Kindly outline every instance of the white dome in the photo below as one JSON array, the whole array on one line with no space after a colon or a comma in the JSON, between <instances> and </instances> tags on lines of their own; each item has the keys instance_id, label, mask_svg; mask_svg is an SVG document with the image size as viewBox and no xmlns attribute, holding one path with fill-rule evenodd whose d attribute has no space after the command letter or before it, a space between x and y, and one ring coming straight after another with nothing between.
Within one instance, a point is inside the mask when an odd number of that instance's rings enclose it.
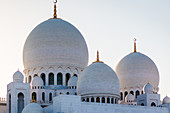
<instances>
[{"instance_id":1,"label":"white dome","mask_svg":"<svg viewBox=\"0 0 170 113\"><path fill-rule=\"evenodd\" d=\"M150 58L143 54L138 52L135 52L131 53L126 56L117 64L116 68L116 72L120 81L120 87L121 89L130 88L138 88L138 87L142 89L144 85L148 82L152 84L155 90L156 89L158 92L159 78L159 73L157 68L155 64Z\"/></svg>"},{"instance_id":2,"label":"white dome","mask_svg":"<svg viewBox=\"0 0 170 113\"><path fill-rule=\"evenodd\" d=\"M153 86L149 83L148 83L144 86L143 90L144 94L149 93L149 94L153 94Z\"/></svg>"},{"instance_id":3,"label":"white dome","mask_svg":"<svg viewBox=\"0 0 170 113\"><path fill-rule=\"evenodd\" d=\"M112 68L111 68L107 65L103 63L97 62L96 62L87 67L82 73L78 79L77 85L77 89L78 95L82 95L80 96L87 95L98 95L102 94L104 96L110 95L114 95L119 96L120 94L120 85L119 80L116 74L113 70Z\"/></svg>"},{"instance_id":4,"label":"white dome","mask_svg":"<svg viewBox=\"0 0 170 113\"><path fill-rule=\"evenodd\" d=\"M167 104L170 103L170 99L167 95L163 100L163 104Z\"/></svg>"},{"instance_id":5,"label":"white dome","mask_svg":"<svg viewBox=\"0 0 170 113\"><path fill-rule=\"evenodd\" d=\"M32 31L29 35L25 43L23 53L23 61L25 69L33 68L39 66L40 66L63 65L81 67L79 68L84 68L87 66L88 62L88 51L86 43L83 37L77 28L76 28L71 24L61 19L50 19L40 24L32 30Z\"/></svg>"},{"instance_id":6,"label":"white dome","mask_svg":"<svg viewBox=\"0 0 170 113\"><path fill-rule=\"evenodd\" d=\"M125 98L125 102L130 102L128 101L133 102L135 99L134 95L130 94L128 94Z\"/></svg>"},{"instance_id":7,"label":"white dome","mask_svg":"<svg viewBox=\"0 0 170 113\"><path fill-rule=\"evenodd\" d=\"M32 86L43 86L43 82L42 78L38 77L40 76L35 76L32 81L32 83L31 81Z\"/></svg>"},{"instance_id":8,"label":"white dome","mask_svg":"<svg viewBox=\"0 0 170 113\"><path fill-rule=\"evenodd\" d=\"M16 82L23 82L24 77L22 73L18 70L19 71L16 71L13 75L13 81Z\"/></svg>"},{"instance_id":9,"label":"white dome","mask_svg":"<svg viewBox=\"0 0 170 113\"><path fill-rule=\"evenodd\" d=\"M29 104L23 109L22 113L44 113L42 108L39 104L35 103L31 103Z\"/></svg>"},{"instance_id":10,"label":"white dome","mask_svg":"<svg viewBox=\"0 0 170 113\"><path fill-rule=\"evenodd\" d=\"M77 86L77 82L78 78L75 76L74 76L70 78L68 82L68 86Z\"/></svg>"}]
</instances>

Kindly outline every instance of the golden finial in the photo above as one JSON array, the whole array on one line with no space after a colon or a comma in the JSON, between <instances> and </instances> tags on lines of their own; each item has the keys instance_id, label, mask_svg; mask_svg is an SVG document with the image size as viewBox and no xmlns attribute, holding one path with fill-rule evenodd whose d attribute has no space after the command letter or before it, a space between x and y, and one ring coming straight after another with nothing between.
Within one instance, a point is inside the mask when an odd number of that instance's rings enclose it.
<instances>
[{"instance_id":1,"label":"golden finial","mask_svg":"<svg viewBox=\"0 0 170 113\"><path fill-rule=\"evenodd\" d=\"M97 60L94 62L92 63L94 63L98 62L103 63L103 62L99 60L99 51L97 51Z\"/></svg>"},{"instance_id":2,"label":"golden finial","mask_svg":"<svg viewBox=\"0 0 170 113\"><path fill-rule=\"evenodd\" d=\"M134 52L136 52L136 38L134 38Z\"/></svg>"},{"instance_id":3,"label":"golden finial","mask_svg":"<svg viewBox=\"0 0 170 113\"><path fill-rule=\"evenodd\" d=\"M53 18L57 18L57 13L56 6L57 0L54 0L54 13Z\"/></svg>"},{"instance_id":4,"label":"golden finial","mask_svg":"<svg viewBox=\"0 0 170 113\"><path fill-rule=\"evenodd\" d=\"M35 103L34 95L31 103Z\"/></svg>"},{"instance_id":5,"label":"golden finial","mask_svg":"<svg viewBox=\"0 0 170 113\"><path fill-rule=\"evenodd\" d=\"M99 51L97 51L97 61L99 61Z\"/></svg>"}]
</instances>

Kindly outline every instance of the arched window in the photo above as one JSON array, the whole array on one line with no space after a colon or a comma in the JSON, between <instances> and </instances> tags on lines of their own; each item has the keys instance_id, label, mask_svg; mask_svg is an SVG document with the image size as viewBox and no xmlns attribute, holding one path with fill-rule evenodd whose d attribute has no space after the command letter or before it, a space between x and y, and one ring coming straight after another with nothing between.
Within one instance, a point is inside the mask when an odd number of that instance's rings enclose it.
<instances>
[{"instance_id":1,"label":"arched window","mask_svg":"<svg viewBox=\"0 0 170 113\"><path fill-rule=\"evenodd\" d=\"M36 74L34 74L34 77L39 76Z\"/></svg>"},{"instance_id":2,"label":"arched window","mask_svg":"<svg viewBox=\"0 0 170 113\"><path fill-rule=\"evenodd\" d=\"M45 101L45 93L43 92L42 95L42 99L44 103Z\"/></svg>"},{"instance_id":3,"label":"arched window","mask_svg":"<svg viewBox=\"0 0 170 113\"><path fill-rule=\"evenodd\" d=\"M140 96L140 93L137 89L136 94L136 99L139 94Z\"/></svg>"},{"instance_id":4,"label":"arched window","mask_svg":"<svg viewBox=\"0 0 170 113\"><path fill-rule=\"evenodd\" d=\"M117 104L117 99L115 97L115 104Z\"/></svg>"},{"instance_id":5,"label":"arched window","mask_svg":"<svg viewBox=\"0 0 170 113\"><path fill-rule=\"evenodd\" d=\"M33 77L29 76L29 83L31 83L32 78Z\"/></svg>"},{"instance_id":6,"label":"arched window","mask_svg":"<svg viewBox=\"0 0 170 113\"><path fill-rule=\"evenodd\" d=\"M58 73L57 76L57 85L63 85L62 80L63 82L63 78L62 75L63 77L62 73Z\"/></svg>"},{"instance_id":7,"label":"arched window","mask_svg":"<svg viewBox=\"0 0 170 113\"><path fill-rule=\"evenodd\" d=\"M111 103L113 104L114 103L114 99L112 97L111 99Z\"/></svg>"},{"instance_id":8,"label":"arched window","mask_svg":"<svg viewBox=\"0 0 170 113\"><path fill-rule=\"evenodd\" d=\"M92 96L91 101L92 102L94 102L94 98Z\"/></svg>"},{"instance_id":9,"label":"arched window","mask_svg":"<svg viewBox=\"0 0 170 113\"><path fill-rule=\"evenodd\" d=\"M155 107L156 105L153 101L151 104L152 107Z\"/></svg>"},{"instance_id":10,"label":"arched window","mask_svg":"<svg viewBox=\"0 0 170 113\"><path fill-rule=\"evenodd\" d=\"M144 103L141 103L141 106L144 106Z\"/></svg>"},{"instance_id":11,"label":"arched window","mask_svg":"<svg viewBox=\"0 0 170 113\"><path fill-rule=\"evenodd\" d=\"M78 77L77 74L72 75Z\"/></svg>"},{"instance_id":12,"label":"arched window","mask_svg":"<svg viewBox=\"0 0 170 113\"><path fill-rule=\"evenodd\" d=\"M83 97L82 101L84 102L85 100Z\"/></svg>"},{"instance_id":13,"label":"arched window","mask_svg":"<svg viewBox=\"0 0 170 113\"><path fill-rule=\"evenodd\" d=\"M54 74L53 73L49 73L49 85L54 85Z\"/></svg>"},{"instance_id":14,"label":"arched window","mask_svg":"<svg viewBox=\"0 0 170 113\"><path fill-rule=\"evenodd\" d=\"M18 108L18 112L16 113L21 113L24 107L24 97L23 93L19 93L18 96L18 105L17 103Z\"/></svg>"},{"instance_id":15,"label":"arched window","mask_svg":"<svg viewBox=\"0 0 170 113\"><path fill-rule=\"evenodd\" d=\"M52 100L52 93L49 93L49 102L53 101Z\"/></svg>"},{"instance_id":16,"label":"arched window","mask_svg":"<svg viewBox=\"0 0 170 113\"><path fill-rule=\"evenodd\" d=\"M69 92L65 93L68 95L69 95Z\"/></svg>"},{"instance_id":17,"label":"arched window","mask_svg":"<svg viewBox=\"0 0 170 113\"><path fill-rule=\"evenodd\" d=\"M11 94L9 94L9 113L11 113Z\"/></svg>"},{"instance_id":18,"label":"arched window","mask_svg":"<svg viewBox=\"0 0 170 113\"><path fill-rule=\"evenodd\" d=\"M124 93L120 92L121 100L123 100L123 94Z\"/></svg>"},{"instance_id":19,"label":"arched window","mask_svg":"<svg viewBox=\"0 0 170 113\"><path fill-rule=\"evenodd\" d=\"M102 103L105 103L105 99L106 98L102 97Z\"/></svg>"},{"instance_id":20,"label":"arched window","mask_svg":"<svg viewBox=\"0 0 170 113\"><path fill-rule=\"evenodd\" d=\"M130 91L130 94L134 95L134 92L132 91Z\"/></svg>"},{"instance_id":21,"label":"arched window","mask_svg":"<svg viewBox=\"0 0 170 113\"><path fill-rule=\"evenodd\" d=\"M108 96L107 101L107 103L110 103L110 98Z\"/></svg>"},{"instance_id":22,"label":"arched window","mask_svg":"<svg viewBox=\"0 0 170 113\"><path fill-rule=\"evenodd\" d=\"M97 104L98 103L100 103L100 98L98 96L96 99Z\"/></svg>"},{"instance_id":23,"label":"arched window","mask_svg":"<svg viewBox=\"0 0 170 113\"><path fill-rule=\"evenodd\" d=\"M89 102L89 98L88 97L86 101Z\"/></svg>"},{"instance_id":24,"label":"arched window","mask_svg":"<svg viewBox=\"0 0 170 113\"><path fill-rule=\"evenodd\" d=\"M68 85L68 81L71 76L68 72L66 75L65 81L65 85Z\"/></svg>"},{"instance_id":25,"label":"arched window","mask_svg":"<svg viewBox=\"0 0 170 113\"><path fill-rule=\"evenodd\" d=\"M125 91L124 95L124 99L128 94L128 93L129 92Z\"/></svg>"},{"instance_id":26,"label":"arched window","mask_svg":"<svg viewBox=\"0 0 170 113\"><path fill-rule=\"evenodd\" d=\"M46 83L46 78L44 72L43 74L42 72L41 77L44 83L45 86Z\"/></svg>"},{"instance_id":27,"label":"arched window","mask_svg":"<svg viewBox=\"0 0 170 113\"><path fill-rule=\"evenodd\" d=\"M143 91L140 93L143 94Z\"/></svg>"},{"instance_id":28,"label":"arched window","mask_svg":"<svg viewBox=\"0 0 170 113\"><path fill-rule=\"evenodd\" d=\"M35 101L35 103L37 99L37 95L36 92L33 92L32 95L32 101Z\"/></svg>"}]
</instances>

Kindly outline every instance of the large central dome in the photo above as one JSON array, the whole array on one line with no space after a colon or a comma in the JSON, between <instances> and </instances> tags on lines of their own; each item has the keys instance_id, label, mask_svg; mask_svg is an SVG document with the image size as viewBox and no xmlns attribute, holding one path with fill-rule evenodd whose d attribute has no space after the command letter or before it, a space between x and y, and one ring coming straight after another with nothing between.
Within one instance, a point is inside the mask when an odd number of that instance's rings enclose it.
<instances>
[{"instance_id":1,"label":"large central dome","mask_svg":"<svg viewBox=\"0 0 170 113\"><path fill-rule=\"evenodd\" d=\"M25 43L23 53L23 61L25 69L34 68L40 66L62 65L73 66L84 68L87 66L88 62L88 51L86 43L83 37L77 28L76 28L71 24L61 19L50 19L40 24L32 30L32 31L29 35Z\"/></svg>"}]
</instances>

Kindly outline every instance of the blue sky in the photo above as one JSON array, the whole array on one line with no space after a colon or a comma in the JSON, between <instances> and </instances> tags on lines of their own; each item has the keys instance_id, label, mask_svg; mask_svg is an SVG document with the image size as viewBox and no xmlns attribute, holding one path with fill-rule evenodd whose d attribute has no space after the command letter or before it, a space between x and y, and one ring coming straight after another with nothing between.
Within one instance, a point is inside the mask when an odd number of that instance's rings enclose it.
<instances>
[{"instance_id":1,"label":"blue sky","mask_svg":"<svg viewBox=\"0 0 170 113\"><path fill-rule=\"evenodd\" d=\"M170 81L170 74L169 72L170 62L170 0L101 0L103 1L95 0L58 0L57 9L58 7L58 17L71 23L78 28L83 35L87 43L89 51L89 64L96 59L96 51L99 50L100 52L100 59L114 69L117 63L126 55L133 51L133 38L137 38L137 51L138 51L150 57L154 61L158 68L160 75L160 85L159 85L161 97L163 97L167 95L170 96ZM26 39L29 34L34 27L40 23L52 17L53 13L53 0L0 0L0 12L1 16L0 21L0 48L1 52L0 59L0 73L1 71L0 79L1 77L0 86L0 97L6 97L6 85L12 81L12 75L18 68L23 72L22 56L23 46Z\"/></svg>"}]
</instances>

